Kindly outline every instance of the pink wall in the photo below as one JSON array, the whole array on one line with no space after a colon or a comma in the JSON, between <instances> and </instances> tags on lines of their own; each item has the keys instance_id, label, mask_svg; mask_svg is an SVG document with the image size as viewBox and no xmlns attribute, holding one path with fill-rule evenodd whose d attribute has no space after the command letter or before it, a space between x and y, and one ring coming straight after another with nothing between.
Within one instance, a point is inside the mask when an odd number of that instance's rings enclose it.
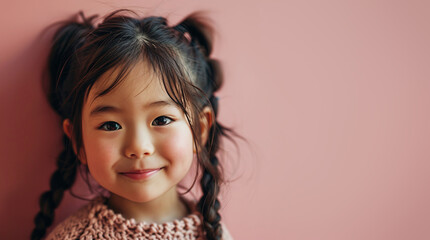
<instances>
[{"instance_id":1,"label":"pink wall","mask_svg":"<svg viewBox=\"0 0 430 240\"><path fill-rule=\"evenodd\" d=\"M0 50L0 133L0 155L2 162L0 169L0 235L2 239L27 239L33 226L32 222L40 193L48 188L48 179L54 168L55 159L60 149L58 119L44 100L39 81L50 35L40 35L43 28L82 9L87 13L104 13L118 7L136 8L146 13L168 15L173 22L194 10L209 10L219 32L216 44L216 55L225 62L226 82L220 95L220 119L234 127L249 140L249 145L240 143L240 159L232 164L239 164L232 177L240 177L230 185L223 198L223 218L235 239L348 240L362 239L373 240L430 239L430 67L430 3L416 0L404 1L264 1L184 1L83 1L47 0L31 1L15 0L2 3ZM58 219L62 219L84 202L67 197L58 212Z\"/></svg>"}]
</instances>

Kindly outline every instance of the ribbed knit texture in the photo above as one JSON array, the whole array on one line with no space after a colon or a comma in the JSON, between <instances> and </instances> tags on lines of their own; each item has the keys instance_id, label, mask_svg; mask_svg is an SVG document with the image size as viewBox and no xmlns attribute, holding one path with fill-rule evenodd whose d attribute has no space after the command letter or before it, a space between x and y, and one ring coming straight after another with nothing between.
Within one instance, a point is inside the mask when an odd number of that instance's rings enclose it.
<instances>
[{"instance_id":1,"label":"ribbed knit texture","mask_svg":"<svg viewBox=\"0 0 430 240\"><path fill-rule=\"evenodd\" d=\"M154 223L137 222L133 219L125 219L121 214L113 212L104 202L105 198L96 198L87 205L80 209L74 214L61 223L48 235L47 240L60 239L83 239L87 240L94 239L127 239L152 240L165 239L172 240L176 239L197 240L203 240L204 236L202 231L201 216L192 206L192 213L181 219L160 224ZM226 229L222 239L231 239Z\"/></svg>"}]
</instances>

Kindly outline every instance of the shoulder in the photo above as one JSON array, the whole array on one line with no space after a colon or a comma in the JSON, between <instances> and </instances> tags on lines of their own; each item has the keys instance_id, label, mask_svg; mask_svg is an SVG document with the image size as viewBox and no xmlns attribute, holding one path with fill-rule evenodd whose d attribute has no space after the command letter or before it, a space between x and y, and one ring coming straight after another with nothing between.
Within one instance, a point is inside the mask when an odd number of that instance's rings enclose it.
<instances>
[{"instance_id":1,"label":"shoulder","mask_svg":"<svg viewBox=\"0 0 430 240\"><path fill-rule=\"evenodd\" d=\"M189 199L183 198L182 199L185 203L189 209L193 214L198 215L201 222L203 221L203 217L199 211L197 209L197 204L198 204L197 200L193 199ZM233 240L233 238L230 233L226 226L223 222L219 223L221 224L223 233L222 234L222 240ZM203 226L200 222L201 226L202 228Z\"/></svg>"},{"instance_id":2,"label":"shoulder","mask_svg":"<svg viewBox=\"0 0 430 240\"><path fill-rule=\"evenodd\" d=\"M225 224L221 223L222 229L223 231L222 236L222 240L233 240L233 239L230 233L226 227Z\"/></svg>"},{"instance_id":3,"label":"shoulder","mask_svg":"<svg viewBox=\"0 0 430 240\"><path fill-rule=\"evenodd\" d=\"M45 240L68 239L79 239L91 220L91 213L96 203L94 201L82 207L76 212L57 225L49 234Z\"/></svg>"},{"instance_id":4,"label":"shoulder","mask_svg":"<svg viewBox=\"0 0 430 240\"><path fill-rule=\"evenodd\" d=\"M189 199L183 198L182 200L184 201L191 212L199 217L200 221L200 227L203 228L202 221L203 221L203 217L199 211L197 209L197 200L193 199ZM233 240L233 238L228 230L226 226L223 222L219 223L221 224L223 232L222 235L222 240ZM200 233L203 234L203 232Z\"/></svg>"}]
</instances>

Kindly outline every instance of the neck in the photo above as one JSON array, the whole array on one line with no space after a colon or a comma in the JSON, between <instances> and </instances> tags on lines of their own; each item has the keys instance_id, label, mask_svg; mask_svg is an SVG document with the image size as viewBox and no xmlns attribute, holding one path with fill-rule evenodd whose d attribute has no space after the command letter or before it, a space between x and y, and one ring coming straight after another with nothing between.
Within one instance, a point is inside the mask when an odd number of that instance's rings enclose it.
<instances>
[{"instance_id":1,"label":"neck","mask_svg":"<svg viewBox=\"0 0 430 240\"><path fill-rule=\"evenodd\" d=\"M180 198L175 187L157 198L147 202L134 202L112 193L109 199L107 204L114 212L122 214L126 219L134 218L137 222L156 223L160 223L169 222L174 220L183 218L191 212Z\"/></svg>"}]
</instances>

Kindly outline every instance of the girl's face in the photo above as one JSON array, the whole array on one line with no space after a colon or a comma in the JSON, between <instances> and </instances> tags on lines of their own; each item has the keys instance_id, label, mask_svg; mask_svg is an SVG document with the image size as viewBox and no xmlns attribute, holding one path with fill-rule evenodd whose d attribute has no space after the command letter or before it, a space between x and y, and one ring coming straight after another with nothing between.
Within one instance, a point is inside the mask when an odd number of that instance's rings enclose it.
<instances>
[{"instance_id":1,"label":"girl's face","mask_svg":"<svg viewBox=\"0 0 430 240\"><path fill-rule=\"evenodd\" d=\"M167 192L175 190L176 185L182 180L189 170L193 160L194 152L193 139L191 129L182 110L175 105L165 91L158 77L147 64L141 62L134 67L124 81L109 93L95 99L96 93L106 88L116 77L117 71L109 71L101 76L90 91L89 96L84 103L82 114L82 134L85 156L81 156L81 161L88 166L90 172L95 180L111 193L134 202L146 202L157 198Z\"/></svg>"}]
</instances>

